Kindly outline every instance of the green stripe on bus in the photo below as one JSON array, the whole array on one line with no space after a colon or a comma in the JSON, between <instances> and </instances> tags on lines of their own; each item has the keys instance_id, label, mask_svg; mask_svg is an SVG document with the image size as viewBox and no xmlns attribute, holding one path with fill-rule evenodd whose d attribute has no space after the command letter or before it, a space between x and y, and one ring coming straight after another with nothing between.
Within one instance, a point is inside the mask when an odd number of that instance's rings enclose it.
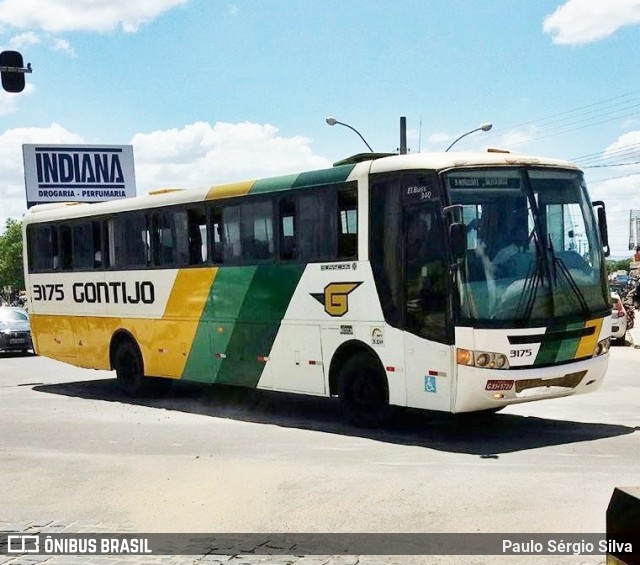
<instances>
[{"instance_id":1,"label":"green stripe on bus","mask_svg":"<svg viewBox=\"0 0 640 565\"><path fill-rule=\"evenodd\" d=\"M213 382L256 387L264 366L264 361L258 361L259 357L268 356L285 313L305 266L298 264L285 265L268 265L240 267L221 267L216 277L202 315L183 375L183 379L204 382Z\"/></svg>"},{"instance_id":2,"label":"green stripe on bus","mask_svg":"<svg viewBox=\"0 0 640 565\"><path fill-rule=\"evenodd\" d=\"M355 165L345 165L342 166L290 175L256 180L250 190L250 194L281 191L308 186L315 186L345 182Z\"/></svg>"},{"instance_id":3,"label":"green stripe on bus","mask_svg":"<svg viewBox=\"0 0 640 565\"><path fill-rule=\"evenodd\" d=\"M183 375L183 379L204 382L215 382L222 362L218 356L225 353L234 328L235 323L239 316L241 308L257 267L253 266L245 267L221 267L218 272L203 311L196 335Z\"/></svg>"},{"instance_id":4,"label":"green stripe on bus","mask_svg":"<svg viewBox=\"0 0 640 565\"><path fill-rule=\"evenodd\" d=\"M561 341L555 360L557 362L565 361L574 359L580 342L581 336L567 339ZM566 325L566 330L574 330L581 329L585 326L582 322L579 322Z\"/></svg>"},{"instance_id":5,"label":"green stripe on bus","mask_svg":"<svg viewBox=\"0 0 640 565\"><path fill-rule=\"evenodd\" d=\"M287 190L291 189L299 175L295 173L294 175L290 175L264 179L256 180L250 191L250 194Z\"/></svg>"},{"instance_id":6,"label":"green stripe on bus","mask_svg":"<svg viewBox=\"0 0 640 565\"><path fill-rule=\"evenodd\" d=\"M268 356L287 308L304 270L304 265L293 264L289 265L262 265L257 268L243 302L225 351L226 357L222 362L215 382L253 387L257 385L265 365L259 358ZM217 280L214 291L217 287Z\"/></svg>"},{"instance_id":7,"label":"green stripe on bus","mask_svg":"<svg viewBox=\"0 0 640 565\"><path fill-rule=\"evenodd\" d=\"M534 365L555 363L558 353L562 344L563 340L553 340L545 339L551 332L562 332L566 330L566 325L554 326L548 327L544 337L543 338L540 349L534 363Z\"/></svg>"},{"instance_id":8,"label":"green stripe on bus","mask_svg":"<svg viewBox=\"0 0 640 565\"><path fill-rule=\"evenodd\" d=\"M330 169L326 169L301 173L293 184L293 188L298 188L298 187L340 183L346 181L355 165L344 165L342 166L334 167Z\"/></svg>"}]
</instances>

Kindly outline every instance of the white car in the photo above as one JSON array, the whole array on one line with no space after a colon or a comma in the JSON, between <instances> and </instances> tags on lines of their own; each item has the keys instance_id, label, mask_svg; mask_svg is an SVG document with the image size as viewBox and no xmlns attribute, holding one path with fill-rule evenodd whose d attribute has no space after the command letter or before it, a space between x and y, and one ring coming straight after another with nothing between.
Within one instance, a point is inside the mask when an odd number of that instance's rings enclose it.
<instances>
[{"instance_id":1,"label":"white car","mask_svg":"<svg viewBox=\"0 0 640 565\"><path fill-rule=\"evenodd\" d=\"M613 305L611 318L612 328L611 337L612 341L624 342L627 329L627 314L619 295L612 291L611 296Z\"/></svg>"}]
</instances>

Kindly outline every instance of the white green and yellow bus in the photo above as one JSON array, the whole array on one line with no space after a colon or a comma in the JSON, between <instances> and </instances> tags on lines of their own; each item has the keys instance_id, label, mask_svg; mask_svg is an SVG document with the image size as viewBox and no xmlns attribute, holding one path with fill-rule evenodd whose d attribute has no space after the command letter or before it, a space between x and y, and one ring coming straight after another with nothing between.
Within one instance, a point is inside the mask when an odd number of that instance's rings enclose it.
<instances>
[{"instance_id":1,"label":"white green and yellow bus","mask_svg":"<svg viewBox=\"0 0 640 565\"><path fill-rule=\"evenodd\" d=\"M608 249L604 205L590 201L581 171L571 162L491 151L484 153L365 154L341 161L332 168L273 178L187 190L165 190L130 199L90 204L51 204L32 207L24 217L25 267L35 348L39 354L87 368L115 370L117 379L131 395L174 379L250 387L341 398L353 422L372 425L385 418L391 405L457 413L498 410L511 404L589 392L599 387L608 365L611 308L604 263Z\"/></svg>"}]
</instances>

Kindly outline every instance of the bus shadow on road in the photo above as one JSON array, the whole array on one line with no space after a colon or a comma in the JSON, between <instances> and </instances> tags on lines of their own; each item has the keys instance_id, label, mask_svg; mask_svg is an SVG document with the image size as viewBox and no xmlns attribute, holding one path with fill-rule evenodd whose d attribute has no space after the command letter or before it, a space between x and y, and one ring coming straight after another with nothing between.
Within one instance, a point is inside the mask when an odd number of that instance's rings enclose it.
<instances>
[{"instance_id":1,"label":"bus shadow on road","mask_svg":"<svg viewBox=\"0 0 640 565\"><path fill-rule=\"evenodd\" d=\"M115 379L95 380L33 386L34 391L88 399L123 403L205 416L281 426L370 439L386 443L422 447L446 452L463 453L496 459L498 455L543 447L604 439L634 433L635 428L619 425L558 420L502 413L490 415L456 415L399 408L387 425L378 429L364 429L349 425L343 419L338 401L333 399L218 385L202 385L174 382L170 393L161 397L131 398L118 389Z\"/></svg>"}]
</instances>

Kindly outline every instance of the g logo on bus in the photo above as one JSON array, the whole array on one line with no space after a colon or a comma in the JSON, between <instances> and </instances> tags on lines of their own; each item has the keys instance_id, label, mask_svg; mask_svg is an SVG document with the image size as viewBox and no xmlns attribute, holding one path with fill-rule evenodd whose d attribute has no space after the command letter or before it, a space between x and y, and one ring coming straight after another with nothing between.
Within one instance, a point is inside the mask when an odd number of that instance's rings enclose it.
<instances>
[{"instance_id":1,"label":"g logo on bus","mask_svg":"<svg viewBox=\"0 0 640 565\"><path fill-rule=\"evenodd\" d=\"M349 308L348 303L348 295L363 283L361 282L342 282L338 283L331 283L325 287L323 294L319 293L311 293L311 296L324 305L325 312L331 316L336 317L340 317L346 314Z\"/></svg>"}]
</instances>

